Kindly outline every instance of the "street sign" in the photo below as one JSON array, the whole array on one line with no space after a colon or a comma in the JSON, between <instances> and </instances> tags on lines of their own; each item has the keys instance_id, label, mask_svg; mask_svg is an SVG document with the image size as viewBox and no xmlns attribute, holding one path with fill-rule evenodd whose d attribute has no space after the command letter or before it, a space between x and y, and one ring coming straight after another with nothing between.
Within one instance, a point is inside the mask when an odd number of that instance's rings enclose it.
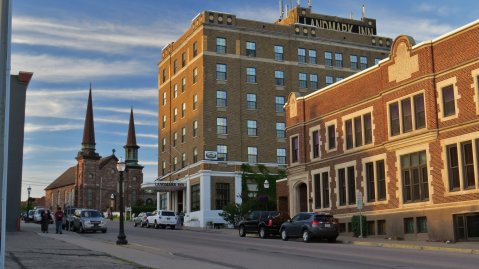
<instances>
[{"instance_id":1,"label":"street sign","mask_svg":"<svg viewBox=\"0 0 479 269\"><path fill-rule=\"evenodd\" d=\"M356 194L356 200L357 208L360 210L362 210L363 206L362 192L361 191L357 191Z\"/></svg>"}]
</instances>

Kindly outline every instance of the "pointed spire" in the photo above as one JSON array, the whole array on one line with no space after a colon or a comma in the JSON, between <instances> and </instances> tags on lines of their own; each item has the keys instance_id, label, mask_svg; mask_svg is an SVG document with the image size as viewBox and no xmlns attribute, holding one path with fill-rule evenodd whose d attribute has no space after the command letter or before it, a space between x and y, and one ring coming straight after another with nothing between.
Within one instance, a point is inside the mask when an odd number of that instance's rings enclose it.
<instances>
[{"instance_id":1,"label":"pointed spire","mask_svg":"<svg viewBox=\"0 0 479 269\"><path fill-rule=\"evenodd\" d=\"M82 147L82 151L84 149L90 149L95 150L95 143L94 124L93 117L92 100L92 96L91 83L89 93L87 108L83 133Z\"/></svg>"},{"instance_id":2,"label":"pointed spire","mask_svg":"<svg viewBox=\"0 0 479 269\"><path fill-rule=\"evenodd\" d=\"M137 144L136 139L136 135L134 121L133 109L131 107L129 126L127 140L127 144L124 146L129 147L139 147Z\"/></svg>"}]
</instances>

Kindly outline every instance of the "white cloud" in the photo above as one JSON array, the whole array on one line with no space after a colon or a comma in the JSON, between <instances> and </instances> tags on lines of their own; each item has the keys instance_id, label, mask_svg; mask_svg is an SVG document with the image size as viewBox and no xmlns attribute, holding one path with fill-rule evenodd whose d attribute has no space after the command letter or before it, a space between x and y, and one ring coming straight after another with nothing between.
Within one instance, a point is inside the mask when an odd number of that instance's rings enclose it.
<instances>
[{"instance_id":1,"label":"white cloud","mask_svg":"<svg viewBox=\"0 0 479 269\"><path fill-rule=\"evenodd\" d=\"M140 143L139 146L145 148L158 148L158 144L157 143L149 144Z\"/></svg>"},{"instance_id":2,"label":"white cloud","mask_svg":"<svg viewBox=\"0 0 479 269\"><path fill-rule=\"evenodd\" d=\"M58 131L75 130L79 130L84 128L83 124L41 124L25 123L24 131L25 133L44 132L54 132Z\"/></svg>"},{"instance_id":3,"label":"white cloud","mask_svg":"<svg viewBox=\"0 0 479 269\"><path fill-rule=\"evenodd\" d=\"M22 70L26 70L34 72L34 79L41 82L58 83L67 82L95 80L110 79L114 76L126 76L141 75L155 70L154 66L149 66L137 60L115 61L108 61L100 59L89 59L69 57L64 57L45 54L38 55L18 53L12 53L12 73L16 73Z\"/></svg>"},{"instance_id":4,"label":"white cloud","mask_svg":"<svg viewBox=\"0 0 479 269\"><path fill-rule=\"evenodd\" d=\"M456 7L448 6L440 6L436 4L435 5L427 3L422 3L418 5L417 5L415 9L418 12L430 13L434 13L441 16L446 16L457 13L460 10Z\"/></svg>"},{"instance_id":5,"label":"white cloud","mask_svg":"<svg viewBox=\"0 0 479 269\"><path fill-rule=\"evenodd\" d=\"M130 110L129 108L125 108L105 107L97 107L99 106L95 107L96 110L100 110L116 112L128 114L130 114ZM135 109L134 107L133 111L134 115L144 115L156 117L158 116L158 112L156 111L141 109Z\"/></svg>"},{"instance_id":6,"label":"white cloud","mask_svg":"<svg viewBox=\"0 0 479 269\"><path fill-rule=\"evenodd\" d=\"M144 166L156 166L158 165L158 161L139 161L140 164Z\"/></svg>"},{"instance_id":7,"label":"white cloud","mask_svg":"<svg viewBox=\"0 0 479 269\"><path fill-rule=\"evenodd\" d=\"M25 145L23 149L23 152L24 156L32 153L40 151L47 152L66 152L71 151L76 152L74 151L78 150L78 147L56 147L37 145Z\"/></svg>"}]
</instances>

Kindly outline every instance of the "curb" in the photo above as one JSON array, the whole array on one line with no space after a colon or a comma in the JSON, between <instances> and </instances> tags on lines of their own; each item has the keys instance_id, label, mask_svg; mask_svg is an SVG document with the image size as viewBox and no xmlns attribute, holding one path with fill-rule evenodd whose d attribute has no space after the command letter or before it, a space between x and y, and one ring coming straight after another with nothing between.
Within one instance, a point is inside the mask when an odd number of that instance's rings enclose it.
<instances>
[{"instance_id":1,"label":"curb","mask_svg":"<svg viewBox=\"0 0 479 269\"><path fill-rule=\"evenodd\" d=\"M363 246L378 247L392 248L409 249L423 250L434 251L441 251L458 253L479 255L479 250L477 249L457 248L445 247L427 246L409 245L405 244L385 243L368 242L362 241L351 241L347 243L349 243L355 245Z\"/></svg>"}]
</instances>

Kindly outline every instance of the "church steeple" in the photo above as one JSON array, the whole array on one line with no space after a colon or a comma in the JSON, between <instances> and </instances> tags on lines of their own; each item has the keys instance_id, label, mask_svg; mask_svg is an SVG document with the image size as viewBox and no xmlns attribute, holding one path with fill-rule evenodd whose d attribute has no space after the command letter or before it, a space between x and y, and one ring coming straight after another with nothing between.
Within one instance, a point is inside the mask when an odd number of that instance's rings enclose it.
<instances>
[{"instance_id":1,"label":"church steeple","mask_svg":"<svg viewBox=\"0 0 479 269\"><path fill-rule=\"evenodd\" d=\"M124 146L125 152L125 161L128 167L129 166L138 166L138 149L140 148L137 144L136 139L136 135L134 121L133 109L131 108L129 124L128 132L127 141L126 145Z\"/></svg>"},{"instance_id":2,"label":"church steeple","mask_svg":"<svg viewBox=\"0 0 479 269\"><path fill-rule=\"evenodd\" d=\"M83 137L81 145L82 145L81 150L78 154L84 157L88 157L99 158L99 154L95 152L95 145L96 145L95 141L94 124L93 117L92 98L91 83L90 86L88 101L83 133Z\"/></svg>"}]
</instances>

